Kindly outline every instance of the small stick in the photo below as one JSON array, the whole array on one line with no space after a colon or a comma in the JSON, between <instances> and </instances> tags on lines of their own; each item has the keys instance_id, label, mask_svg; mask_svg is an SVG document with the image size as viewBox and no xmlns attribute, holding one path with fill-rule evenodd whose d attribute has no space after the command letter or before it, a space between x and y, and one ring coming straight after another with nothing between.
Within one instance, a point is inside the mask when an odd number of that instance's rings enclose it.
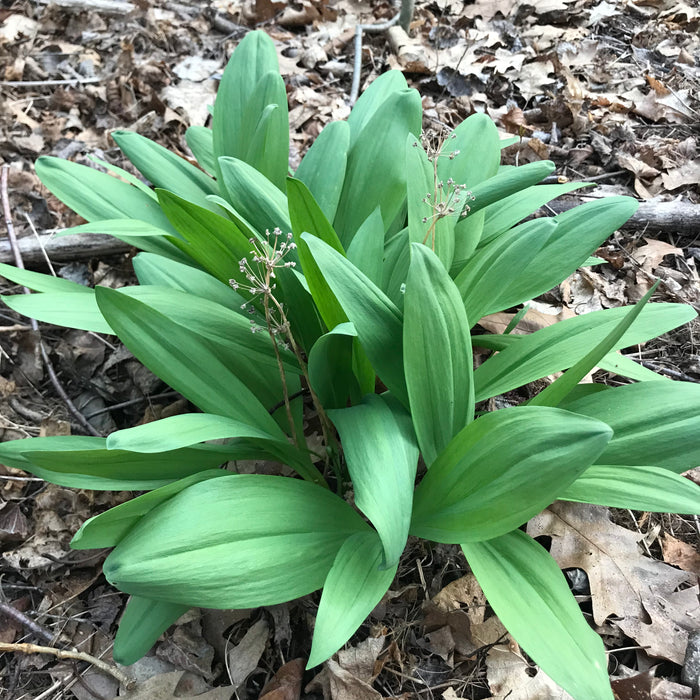
<instances>
[{"instance_id":1,"label":"small stick","mask_svg":"<svg viewBox=\"0 0 700 700\"><path fill-rule=\"evenodd\" d=\"M49 377L54 388L80 426L89 434L97 437L101 437L100 433L91 425L70 399L63 388L57 376L43 344L40 338L39 343L42 359L46 367ZM9 242L14 256L16 268L25 269L15 234L10 207L8 191L8 179L9 167L6 163L2 168L0 179L0 195ZM30 319L32 329L38 332L38 322L34 319ZM30 290L23 286L24 293L29 294Z\"/></svg>"},{"instance_id":2,"label":"small stick","mask_svg":"<svg viewBox=\"0 0 700 700\"><path fill-rule=\"evenodd\" d=\"M55 641L55 635L45 628L40 625L25 614L7 603L0 601L0 615L3 615L21 624L37 637L51 643Z\"/></svg>"},{"instance_id":3,"label":"small stick","mask_svg":"<svg viewBox=\"0 0 700 700\"><path fill-rule=\"evenodd\" d=\"M94 78L74 79L48 80L22 81L0 81L0 86L20 88L30 88L48 86L76 85L91 84L102 82L104 78L99 78Z\"/></svg>"},{"instance_id":4,"label":"small stick","mask_svg":"<svg viewBox=\"0 0 700 700\"><path fill-rule=\"evenodd\" d=\"M0 642L0 652L16 652L30 654L45 654L52 655L59 659L66 660L75 660L87 662L113 677L126 687L128 690L134 687L135 681L130 678L119 669L89 654L75 650L62 650L51 647L40 646L26 643L8 643Z\"/></svg>"},{"instance_id":5,"label":"small stick","mask_svg":"<svg viewBox=\"0 0 700 700\"><path fill-rule=\"evenodd\" d=\"M32 330L31 326L20 324L14 324L7 326L0 326L0 333L3 333L19 331L25 331Z\"/></svg>"}]
</instances>

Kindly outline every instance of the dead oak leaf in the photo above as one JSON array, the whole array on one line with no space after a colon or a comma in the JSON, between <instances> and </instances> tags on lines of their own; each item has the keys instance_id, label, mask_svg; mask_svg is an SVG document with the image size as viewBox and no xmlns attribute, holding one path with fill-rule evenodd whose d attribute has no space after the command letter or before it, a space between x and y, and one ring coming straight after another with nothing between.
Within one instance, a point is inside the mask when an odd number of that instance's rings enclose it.
<instances>
[{"instance_id":1,"label":"dead oak leaf","mask_svg":"<svg viewBox=\"0 0 700 700\"><path fill-rule=\"evenodd\" d=\"M113 698L113 700L176 700L176 697L182 700L193 696L175 696L175 692L179 681L183 674L183 670L157 675L137 684L135 688L124 695ZM217 688L196 696L200 700L228 700L235 688L228 686Z\"/></svg>"},{"instance_id":2,"label":"dead oak leaf","mask_svg":"<svg viewBox=\"0 0 700 700\"><path fill-rule=\"evenodd\" d=\"M552 537L551 554L562 568L580 568L587 572L590 583L594 622L601 626L611 615L619 619L613 621L626 634L645 647L650 655L667 659L682 665L688 637L688 629L698 622L691 617L698 612L689 611L673 601L672 596L678 587L694 583L694 576L642 555L638 543L642 536L610 522L608 509L593 505L558 502L529 522L527 532L534 537L545 535Z\"/></svg>"}]
</instances>

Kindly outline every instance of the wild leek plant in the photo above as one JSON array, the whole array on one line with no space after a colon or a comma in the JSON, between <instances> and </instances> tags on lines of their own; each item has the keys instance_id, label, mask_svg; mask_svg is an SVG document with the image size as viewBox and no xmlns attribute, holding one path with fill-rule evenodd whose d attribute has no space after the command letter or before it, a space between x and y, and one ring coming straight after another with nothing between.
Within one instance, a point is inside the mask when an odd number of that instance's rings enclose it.
<instances>
[{"instance_id":1,"label":"wild leek plant","mask_svg":"<svg viewBox=\"0 0 700 700\"><path fill-rule=\"evenodd\" d=\"M44 185L89 222L72 230L114 235L143 250L133 260L139 286L91 289L62 279L3 266L2 275L38 293L3 298L16 311L49 323L115 335L147 367L190 401L194 411L113 433L105 439L77 436L18 440L0 445L0 460L62 486L146 492L86 522L72 541L75 548L113 548L104 565L106 579L130 596L114 646L114 658L128 665L146 653L161 633L191 606L226 608L274 605L323 588L308 667L323 663L351 637L391 585L409 535L459 545L498 617L541 668L578 700L612 698L603 643L583 617L555 560L520 527L557 498L648 511L700 513L700 489L680 474L700 462L700 387L664 379L616 352L687 323L696 315L688 306L648 302L586 314L527 335L471 333L483 315L519 306L558 284L590 259L592 252L635 211L636 202L623 196L597 200L553 217L523 221L544 203L581 185L536 185L555 168L550 162L500 167L501 142L494 124L485 115L472 115L441 143L421 143L421 99L398 72L384 73L364 92L346 121L328 124L290 177L286 94L271 40L253 31L239 45L225 70L213 112L213 128L191 127L185 136L199 167L133 132L112 135L124 154L151 185L112 165L101 163L111 174L54 158L40 158L35 167ZM524 405L487 412L489 399L562 371L562 375ZM297 476L236 474L232 461L252 458L278 461ZM617 387L578 383L596 365L634 381ZM311 447L304 432L304 408L317 414L325 440L322 449ZM472 346L494 351L474 369ZM354 507L341 497L353 490Z\"/></svg>"}]
</instances>

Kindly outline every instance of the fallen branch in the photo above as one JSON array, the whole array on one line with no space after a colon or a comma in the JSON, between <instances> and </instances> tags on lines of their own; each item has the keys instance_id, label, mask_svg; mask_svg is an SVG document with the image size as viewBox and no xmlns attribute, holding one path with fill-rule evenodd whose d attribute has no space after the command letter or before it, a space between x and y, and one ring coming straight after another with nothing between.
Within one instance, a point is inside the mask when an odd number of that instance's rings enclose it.
<instances>
[{"instance_id":1,"label":"fallen branch","mask_svg":"<svg viewBox=\"0 0 700 700\"><path fill-rule=\"evenodd\" d=\"M44 262L44 254L42 247L53 261L73 261L86 258L106 256L128 252L132 248L127 244L110 236L95 234L75 234L58 237L46 234L40 234L37 238L25 237L17 241L17 248L26 264L35 265ZM8 241L0 241L0 262L7 263L14 263L15 259L12 247Z\"/></svg>"},{"instance_id":2,"label":"fallen branch","mask_svg":"<svg viewBox=\"0 0 700 700\"><path fill-rule=\"evenodd\" d=\"M76 650L62 650L51 647L47 647L26 643L8 643L0 642L0 652L16 652L28 654L45 654L52 655L59 659L66 660L74 660L87 662L116 679L129 690L134 687L135 681L129 677L116 667L84 652L80 652Z\"/></svg>"},{"instance_id":3,"label":"fallen branch","mask_svg":"<svg viewBox=\"0 0 700 700\"><path fill-rule=\"evenodd\" d=\"M623 231L632 229L644 233L663 233L689 237L696 239L700 231L700 205L680 201L664 202L647 201L641 203L634 215L620 227ZM584 202L602 198L593 196L583 197L572 198L560 198L549 203L542 211L550 210L558 214L573 208Z\"/></svg>"}]
</instances>

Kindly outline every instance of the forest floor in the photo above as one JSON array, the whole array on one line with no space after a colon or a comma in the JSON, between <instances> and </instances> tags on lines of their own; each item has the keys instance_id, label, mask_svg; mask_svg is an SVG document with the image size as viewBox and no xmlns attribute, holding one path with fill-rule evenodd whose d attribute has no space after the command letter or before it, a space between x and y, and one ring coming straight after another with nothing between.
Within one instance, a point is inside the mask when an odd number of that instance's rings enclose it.
<instances>
[{"instance_id":1,"label":"forest floor","mask_svg":"<svg viewBox=\"0 0 700 700\"><path fill-rule=\"evenodd\" d=\"M399 68L423 97L425 132L444 135L474 111L489 113L503 133L521 138L504 152L505 162L520 164L547 157L557 163L557 179L594 181L598 187L575 194L574 200L625 193L641 200L640 215L597 252L608 263L578 272L535 303L516 331L529 332L573 315L636 302L657 277L664 280L655 299L699 305L700 215L700 9L696 0L439 0L417 3L408 34L398 26L363 38L361 85L388 69ZM110 131L132 129L187 157L183 134L188 125L205 124L226 59L242 36L252 28L262 28L275 40L290 104L292 168L327 122L348 116L357 23L384 22L396 13L391 1L341 0L166 2L162 0L4 0L0 13L0 161L9 166L9 210L18 236L26 243L26 266L85 283L118 287L132 282L131 251L108 246L62 252L47 235L81 221L41 186L32 164L41 155L55 155L90 165L89 155L124 166ZM175 697L358 700L387 698L500 699L570 698L530 662L488 608L458 548L411 541L391 590L344 650L319 673L303 672L318 595L275 607L246 611L192 611L167 632L149 656L123 671L139 681L130 693L93 664L16 651L0 655L0 695L7 700L50 698L164 700ZM584 612L605 641L618 700L690 700L700 671L683 664L687 643L700 629L698 593L700 526L697 518L620 511L558 503L534 525L543 538L564 534L571 544L564 567ZM60 488L0 464L0 643L33 643L64 650L76 648L113 665L110 650L125 597L110 587L100 572L105 552L71 551L68 544L81 522L130 496ZM6 307L0 308L0 440L81 433L50 378L40 350L42 341L65 391L99 434L184 411L186 404L110 338L43 324L36 330ZM673 380L700 381L700 324L696 321L630 352L636 359ZM500 314L481 322L487 330L501 330L510 317ZM14 262L8 242L0 235L0 262ZM0 277L0 293L18 293L18 288ZM620 382L600 372L598 381Z\"/></svg>"}]
</instances>

